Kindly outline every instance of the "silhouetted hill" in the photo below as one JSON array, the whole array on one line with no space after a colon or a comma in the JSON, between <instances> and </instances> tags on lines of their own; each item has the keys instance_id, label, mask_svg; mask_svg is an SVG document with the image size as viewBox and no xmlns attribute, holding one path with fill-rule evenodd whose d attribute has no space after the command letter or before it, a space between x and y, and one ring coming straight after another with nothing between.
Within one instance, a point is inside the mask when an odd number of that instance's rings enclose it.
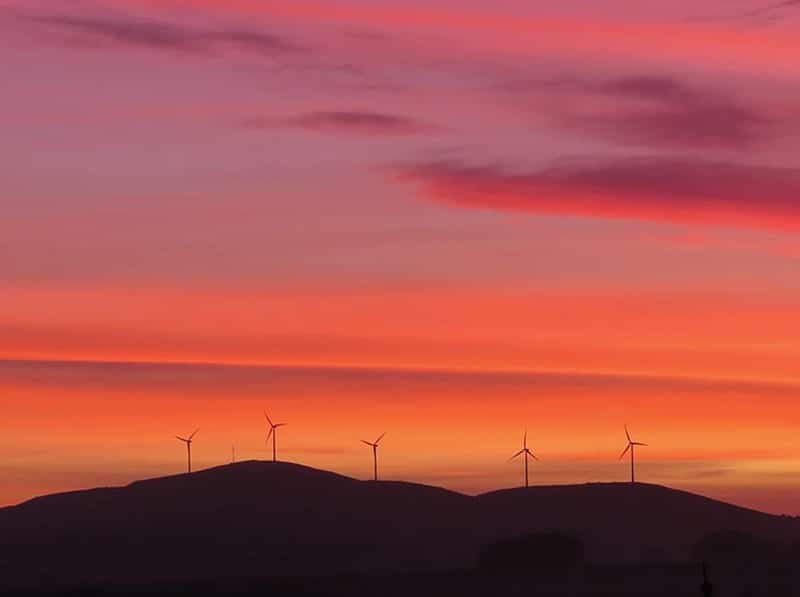
<instances>
[{"instance_id":1,"label":"silhouetted hill","mask_svg":"<svg viewBox=\"0 0 800 597\"><path fill-rule=\"evenodd\" d=\"M506 490L473 497L427 486L408 483L362 481L293 464L249 461L197 472L137 482L125 487L96 489L46 496L0 510L0 584L142 583L160 580L215 579L461 568L474 566L483 544L539 531L565 531L583 539L589 558L625 561L661 552L666 557L686 557L692 544L709 532L731 528L781 542L798 537L796 520L772 516L658 486L621 484L598 484Z\"/></svg>"},{"instance_id":2,"label":"silhouetted hill","mask_svg":"<svg viewBox=\"0 0 800 597\"><path fill-rule=\"evenodd\" d=\"M656 485L637 483L592 483L584 485L544 486L496 491L476 497L482 512L496 523L493 530L498 540L521 529L525 532L548 530L572 533L582 538L587 549L587 556L594 561L618 562L647 561L672 561L686 558L694 545L703 535L720 530L736 529L775 541L788 543L800 535L800 523L793 518L770 515L693 494Z\"/></svg>"},{"instance_id":3,"label":"silhouetted hill","mask_svg":"<svg viewBox=\"0 0 800 597\"><path fill-rule=\"evenodd\" d=\"M0 511L0 580L39 584L65 581L96 582L281 575L386 569L422 569L460 562L466 554L454 554L450 548L472 499L443 489L397 482L364 482L294 464L249 461L193 473L137 482L126 487L97 489L41 497Z\"/></svg>"}]
</instances>

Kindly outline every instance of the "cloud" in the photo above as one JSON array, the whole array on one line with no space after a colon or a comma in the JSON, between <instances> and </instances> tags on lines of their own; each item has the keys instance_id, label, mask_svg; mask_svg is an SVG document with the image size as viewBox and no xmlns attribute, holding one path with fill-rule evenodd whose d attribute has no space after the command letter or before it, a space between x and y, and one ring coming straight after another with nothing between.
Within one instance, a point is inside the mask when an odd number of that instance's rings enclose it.
<instances>
[{"instance_id":1,"label":"cloud","mask_svg":"<svg viewBox=\"0 0 800 597\"><path fill-rule=\"evenodd\" d=\"M206 30L194 29L162 21L133 19L84 17L60 15L27 15L27 20L49 28L53 28L108 42L130 46L193 53L207 52L223 47L232 47L269 55L273 55L300 52L303 48L281 37L263 32L241 29L224 29Z\"/></svg>"},{"instance_id":2,"label":"cloud","mask_svg":"<svg viewBox=\"0 0 800 597\"><path fill-rule=\"evenodd\" d=\"M726 11L716 14L712 13L706 16L694 16L686 19L686 23L726 23L735 22L753 23L761 25L766 25L784 20L792 15L792 10L800 5L800 0L779 0L748 8L729 7L724 5L720 8L732 8L732 11Z\"/></svg>"},{"instance_id":3,"label":"cloud","mask_svg":"<svg viewBox=\"0 0 800 597\"><path fill-rule=\"evenodd\" d=\"M751 228L800 229L800 170L712 161L691 161L679 158L647 157L606 160L563 160L547 168L523 173L495 165L473 165L456 161L437 161L397 167L393 171L394 177L417 185L428 198L461 207L502 211L540 213L606 218L633 219L712 225L717 224Z\"/></svg>"},{"instance_id":4,"label":"cloud","mask_svg":"<svg viewBox=\"0 0 800 597\"><path fill-rule=\"evenodd\" d=\"M370 367L237 365L214 363L195 363L77 360L33 360L0 358L0 372L4 384L9 387L33 387L55 389L78 388L82 391L115 392L135 387L148 396L159 397L157 390L168 389L171 395L191 400L211 394L230 396L233 387L240 398L276 396L283 400L297 400L315 396L336 396L351 392L356 385L366 395L374 395L390 388L399 393L418 392L425 396L436 395L442 399L480 397L487 391L505 395L510 392L534 390L563 391L576 388L639 393L659 388L666 391L709 393L717 391L750 393L760 395L795 397L798 391L798 384L771 382L623 374L539 371L523 372L497 371L459 371ZM175 395L174 389L183 390Z\"/></svg>"},{"instance_id":5,"label":"cloud","mask_svg":"<svg viewBox=\"0 0 800 597\"><path fill-rule=\"evenodd\" d=\"M659 246L679 247L688 251L717 251L722 253L753 254L796 260L800 259L800 243L794 234L778 235L773 231L769 231L766 235L759 233L753 236L749 235L743 235L741 230L737 230L734 236L691 233L685 233L650 236L642 240L648 244Z\"/></svg>"},{"instance_id":6,"label":"cloud","mask_svg":"<svg viewBox=\"0 0 800 597\"><path fill-rule=\"evenodd\" d=\"M771 18L778 18L775 14L786 10L800 6L800 0L783 0L781 1L775 2L755 8L743 14L744 17L754 17L767 16Z\"/></svg>"},{"instance_id":7,"label":"cloud","mask_svg":"<svg viewBox=\"0 0 800 597\"><path fill-rule=\"evenodd\" d=\"M640 75L614 78L600 81L575 79L560 80L534 84L515 84L510 88L534 93L534 107L545 113L551 121L562 127L619 142L653 146L701 148L747 149L765 141L776 132L775 120L766 109L760 109L733 98L729 94L695 87L672 77Z\"/></svg>"},{"instance_id":8,"label":"cloud","mask_svg":"<svg viewBox=\"0 0 800 597\"><path fill-rule=\"evenodd\" d=\"M428 133L434 131L435 127L408 117L397 115L366 111L314 111L283 119L253 119L247 120L243 123L247 128L288 127L293 127L322 132L339 133L350 133L366 135L408 135Z\"/></svg>"}]
</instances>

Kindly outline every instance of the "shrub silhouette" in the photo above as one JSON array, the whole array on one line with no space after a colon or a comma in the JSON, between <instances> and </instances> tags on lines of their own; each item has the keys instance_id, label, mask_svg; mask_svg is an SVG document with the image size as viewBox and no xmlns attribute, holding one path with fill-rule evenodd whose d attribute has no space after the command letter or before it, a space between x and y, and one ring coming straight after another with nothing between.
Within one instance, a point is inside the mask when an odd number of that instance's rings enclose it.
<instances>
[{"instance_id":1,"label":"shrub silhouette","mask_svg":"<svg viewBox=\"0 0 800 597\"><path fill-rule=\"evenodd\" d=\"M507 569L554 570L561 570L579 565L584 559L584 544L577 536L559 533L536 533L488 544L482 548L479 561L481 568L492 570Z\"/></svg>"}]
</instances>

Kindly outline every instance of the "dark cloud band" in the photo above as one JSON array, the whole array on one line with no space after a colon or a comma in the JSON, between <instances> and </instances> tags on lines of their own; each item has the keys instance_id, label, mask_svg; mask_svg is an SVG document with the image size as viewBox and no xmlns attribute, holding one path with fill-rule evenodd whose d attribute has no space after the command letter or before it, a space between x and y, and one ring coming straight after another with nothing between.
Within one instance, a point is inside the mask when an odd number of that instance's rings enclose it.
<instances>
[{"instance_id":1,"label":"dark cloud band","mask_svg":"<svg viewBox=\"0 0 800 597\"><path fill-rule=\"evenodd\" d=\"M45 27L67 31L110 43L161 50L168 50L192 53L213 51L221 47L232 47L268 55L293 53L303 51L302 47L277 35L252 30L230 29L198 30L167 22L152 20L96 18L61 15L27 15L27 20Z\"/></svg>"},{"instance_id":2,"label":"dark cloud band","mask_svg":"<svg viewBox=\"0 0 800 597\"><path fill-rule=\"evenodd\" d=\"M301 114L287 118L255 118L244 121L243 125L248 128L262 128L283 127L298 128L320 132L343 133L350 133L368 135L409 135L429 133L436 131L435 127L415 119L403 116L369 111L315 111Z\"/></svg>"},{"instance_id":3,"label":"dark cloud band","mask_svg":"<svg viewBox=\"0 0 800 597\"><path fill-rule=\"evenodd\" d=\"M521 172L494 165L477 166L455 161L439 161L400 167L394 170L394 175L401 180L415 183L426 197L461 207L509 211L545 213L594 217L653 220L683 223L731 225L750 228L800 229L800 170L722 162L652 157L601 161L579 160L564 161L545 169Z\"/></svg>"}]
</instances>

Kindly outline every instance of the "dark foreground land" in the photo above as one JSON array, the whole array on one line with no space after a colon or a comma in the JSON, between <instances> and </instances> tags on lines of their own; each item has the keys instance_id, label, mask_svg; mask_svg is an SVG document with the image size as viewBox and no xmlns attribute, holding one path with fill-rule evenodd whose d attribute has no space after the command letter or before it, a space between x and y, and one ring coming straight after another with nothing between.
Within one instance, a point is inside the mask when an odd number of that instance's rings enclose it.
<instances>
[{"instance_id":1,"label":"dark foreground land","mask_svg":"<svg viewBox=\"0 0 800 597\"><path fill-rule=\"evenodd\" d=\"M411 574L392 574L350 575L310 578L292 578L251 581L215 581L117 586L95 586L41 589L19 593L20 597L141 597L150 596L235 597L256 596L375 597L444 596L485 597L493 596L586 597L678 597L703 596L700 588L702 577L699 565L656 565L588 566L562 573L544 574L520 571L495 573L474 570ZM751 574L740 571L731 571L714 579L714 597L797 597L800 593L800 574L785 570L777 573Z\"/></svg>"},{"instance_id":2,"label":"dark foreground land","mask_svg":"<svg viewBox=\"0 0 800 597\"><path fill-rule=\"evenodd\" d=\"M800 522L794 517L774 516L656 485L617 483L522 488L468 496L429 486L395 482L365 482L293 464L249 461L193 473L137 482L125 487L103 488L42 497L0 511L0 595L74 596L207 595L431 596L436 595L491 596L535 595L675 597L701 595L701 561L708 562L715 597L800 596Z\"/></svg>"}]
</instances>

